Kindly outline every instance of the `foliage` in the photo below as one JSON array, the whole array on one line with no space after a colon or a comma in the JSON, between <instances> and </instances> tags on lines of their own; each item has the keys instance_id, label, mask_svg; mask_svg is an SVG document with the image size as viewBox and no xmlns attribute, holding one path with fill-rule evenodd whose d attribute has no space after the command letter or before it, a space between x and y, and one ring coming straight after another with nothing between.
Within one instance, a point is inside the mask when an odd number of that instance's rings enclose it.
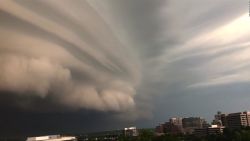
<instances>
[{"instance_id":1,"label":"foliage","mask_svg":"<svg viewBox=\"0 0 250 141\"><path fill-rule=\"evenodd\" d=\"M209 135L205 137L199 137L201 138L195 137L194 137L189 141L250 141L250 128L248 127L244 128L235 130L227 128L224 130L224 134L222 135Z\"/></svg>"},{"instance_id":2,"label":"foliage","mask_svg":"<svg viewBox=\"0 0 250 141\"><path fill-rule=\"evenodd\" d=\"M166 135L168 134L162 136L156 137L155 137L154 141L181 141L179 137L171 135Z\"/></svg>"},{"instance_id":3,"label":"foliage","mask_svg":"<svg viewBox=\"0 0 250 141\"><path fill-rule=\"evenodd\" d=\"M156 136L152 130L146 130L148 129L141 130L139 136L137 137L127 137L123 136L118 139L120 141L250 141L250 127L244 127L241 129L234 130L232 129L226 128L223 135L210 135L202 137L200 137L193 135L173 135L167 134L160 136Z\"/></svg>"}]
</instances>

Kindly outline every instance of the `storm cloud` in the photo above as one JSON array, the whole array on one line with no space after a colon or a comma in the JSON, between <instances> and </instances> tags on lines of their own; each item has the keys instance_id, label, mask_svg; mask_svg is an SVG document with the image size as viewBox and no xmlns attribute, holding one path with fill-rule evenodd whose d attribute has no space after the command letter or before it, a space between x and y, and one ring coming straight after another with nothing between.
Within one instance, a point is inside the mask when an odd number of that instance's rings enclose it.
<instances>
[{"instance_id":1,"label":"storm cloud","mask_svg":"<svg viewBox=\"0 0 250 141\"><path fill-rule=\"evenodd\" d=\"M22 2L18 1L1 1L1 33L0 38L1 42L0 71L0 90L15 92L18 95L33 95L42 98L52 95L54 99L58 103L75 108L83 108L104 111L125 111L135 107L134 97L135 93L135 85L139 82L138 65L133 61L133 57L129 52L114 36L109 28L98 14L91 8L87 2L80 1L60 3L53 1L40 1L34 2L26 1ZM51 6L59 5L52 9Z\"/></svg>"},{"instance_id":2,"label":"storm cloud","mask_svg":"<svg viewBox=\"0 0 250 141\"><path fill-rule=\"evenodd\" d=\"M96 130L105 129L98 124L105 118L105 127L116 128L126 125L136 124L142 127L151 127L161 122L172 116L203 116L210 119L217 110L232 112L244 110L249 110L249 78L250 62L249 47L250 21L248 13L248 0L219 0L215 1L199 0L180 1L174 0L85 0L63 1L50 0L36 1L27 0L21 1L8 1L2 0L0 4L0 94L2 111L14 111L9 117L21 109L23 115L42 112L48 115L63 111L62 118L69 115L80 116L86 125L92 124L91 129ZM77 119L67 122L80 128L85 128L77 126L81 120ZM40 125L49 121L46 116L47 121L37 121L36 124ZM69 125L65 123L65 132ZM114 125L108 125L112 121ZM69 120L75 118L64 118Z\"/></svg>"}]
</instances>

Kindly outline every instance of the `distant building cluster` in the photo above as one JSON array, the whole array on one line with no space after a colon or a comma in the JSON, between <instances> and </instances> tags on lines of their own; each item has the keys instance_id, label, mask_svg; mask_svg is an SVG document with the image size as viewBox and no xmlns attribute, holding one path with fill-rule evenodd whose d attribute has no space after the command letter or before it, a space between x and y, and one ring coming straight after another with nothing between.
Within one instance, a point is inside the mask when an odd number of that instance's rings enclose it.
<instances>
[{"instance_id":1,"label":"distant building cluster","mask_svg":"<svg viewBox=\"0 0 250 141\"><path fill-rule=\"evenodd\" d=\"M156 133L160 135L161 134L167 133L174 134L191 134L193 133L195 129L201 128L205 128L209 126L205 120L204 118L198 117L190 117L186 118L177 117L173 118L170 118L169 121L164 123L165 124L160 124L160 125L156 127Z\"/></svg>"},{"instance_id":2,"label":"distant building cluster","mask_svg":"<svg viewBox=\"0 0 250 141\"><path fill-rule=\"evenodd\" d=\"M239 129L243 127L250 127L250 112L244 111L246 112L231 113L227 114L219 112L214 116L214 119L210 125L204 118L200 117L184 117L186 118L179 117L175 117L171 118L166 122L155 127L155 132L157 136L167 134L177 135L184 134L193 134L197 136L216 135L223 134L224 129L227 128L235 129ZM129 127L121 130L117 130L100 132L86 134L75 137L73 136L66 136L56 135L46 136L32 137L28 137L26 141L82 141L88 141L92 140L99 141L117 141L120 137L124 137L133 138L139 136L140 132L136 127Z\"/></svg>"},{"instance_id":3,"label":"distant building cluster","mask_svg":"<svg viewBox=\"0 0 250 141\"><path fill-rule=\"evenodd\" d=\"M180 117L170 118L169 121L162 124L159 124L155 129L157 135L168 134L194 134L198 136L202 136L214 134L222 134L225 128L229 128L236 129L238 128L250 126L250 112L245 111L247 112L242 112L225 114L220 112L219 112L215 115L214 119L211 124L211 125L207 123L205 119L200 117L192 117L182 118Z\"/></svg>"}]
</instances>

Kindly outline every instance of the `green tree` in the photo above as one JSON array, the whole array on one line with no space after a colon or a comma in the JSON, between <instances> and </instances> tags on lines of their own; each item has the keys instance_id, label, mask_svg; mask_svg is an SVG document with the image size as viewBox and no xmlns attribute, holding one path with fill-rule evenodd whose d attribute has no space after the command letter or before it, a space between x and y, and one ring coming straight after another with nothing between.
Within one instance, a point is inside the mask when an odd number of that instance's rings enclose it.
<instances>
[{"instance_id":1,"label":"green tree","mask_svg":"<svg viewBox=\"0 0 250 141\"><path fill-rule=\"evenodd\" d=\"M139 133L139 135L137 139L139 141L152 141L154 137L154 131L150 129L142 129Z\"/></svg>"},{"instance_id":2,"label":"green tree","mask_svg":"<svg viewBox=\"0 0 250 141\"><path fill-rule=\"evenodd\" d=\"M181 141L177 136L171 135L165 134L167 135L160 136L155 138L154 141Z\"/></svg>"}]
</instances>

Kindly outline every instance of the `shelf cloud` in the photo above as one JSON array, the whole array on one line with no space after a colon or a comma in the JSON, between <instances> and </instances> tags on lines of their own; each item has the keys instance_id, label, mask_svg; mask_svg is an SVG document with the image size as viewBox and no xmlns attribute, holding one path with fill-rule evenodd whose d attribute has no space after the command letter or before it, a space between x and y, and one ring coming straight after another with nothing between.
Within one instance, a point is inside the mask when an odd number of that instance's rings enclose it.
<instances>
[{"instance_id":1,"label":"shelf cloud","mask_svg":"<svg viewBox=\"0 0 250 141\"><path fill-rule=\"evenodd\" d=\"M151 127L173 116L202 116L211 120L213 114L218 110L231 112L249 109L250 57L250 44L249 40L250 30L249 6L247 0L218 0L214 1L204 0L93 0L42 0L38 1L28 0L0 0L0 112L9 123L0 120L0 125L12 125L9 131L16 129L23 131L21 127L28 126L32 132L34 126L42 128L33 131L39 132L49 128L55 131L61 129L70 130L77 127L74 131L84 129L86 124L93 131L105 129L116 129L131 125L137 125L141 127Z\"/></svg>"},{"instance_id":2,"label":"shelf cloud","mask_svg":"<svg viewBox=\"0 0 250 141\"><path fill-rule=\"evenodd\" d=\"M84 108L92 110L120 112L135 108L134 94L136 94L135 87L139 81L139 69L131 54L131 52L118 41L109 28L99 15L91 8L87 2L81 1L60 3L53 1L40 1L32 2L26 1L22 2L14 1L2 1L0 6L1 14L0 40L1 44L0 69L0 90L6 91L10 91L17 95L26 97L33 96L43 99L50 97L57 103L76 109ZM54 9L49 8L55 6Z\"/></svg>"}]
</instances>

